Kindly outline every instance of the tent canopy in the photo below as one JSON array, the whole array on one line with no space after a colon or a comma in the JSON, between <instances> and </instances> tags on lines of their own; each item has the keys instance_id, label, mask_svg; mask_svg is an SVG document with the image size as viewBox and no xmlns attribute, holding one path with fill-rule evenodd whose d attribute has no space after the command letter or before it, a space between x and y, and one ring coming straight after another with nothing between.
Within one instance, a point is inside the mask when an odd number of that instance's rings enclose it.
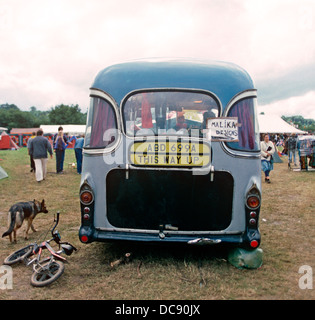
<instances>
[{"instance_id":1,"label":"tent canopy","mask_svg":"<svg viewBox=\"0 0 315 320\"><path fill-rule=\"evenodd\" d=\"M285 121L280 117L275 115L265 115L259 114L258 117L259 127L260 133L289 133L302 134L306 134L307 132L298 129L292 126Z\"/></svg>"},{"instance_id":2,"label":"tent canopy","mask_svg":"<svg viewBox=\"0 0 315 320\"><path fill-rule=\"evenodd\" d=\"M40 127L44 132L44 134L48 134L49 133L54 134L58 132L58 129L60 126L63 127L63 131L64 133L68 133L70 135L76 135L83 134L85 133L86 125L41 125Z\"/></svg>"}]
</instances>

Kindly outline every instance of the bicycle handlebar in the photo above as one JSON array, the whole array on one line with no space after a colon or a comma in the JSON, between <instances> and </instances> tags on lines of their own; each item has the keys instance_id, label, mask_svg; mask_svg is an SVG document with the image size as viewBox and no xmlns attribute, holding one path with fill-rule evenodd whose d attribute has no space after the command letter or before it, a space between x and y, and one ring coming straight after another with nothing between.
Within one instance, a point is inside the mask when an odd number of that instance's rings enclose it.
<instances>
[{"instance_id":1,"label":"bicycle handlebar","mask_svg":"<svg viewBox=\"0 0 315 320\"><path fill-rule=\"evenodd\" d=\"M59 222L59 218L60 212L58 211L56 215L57 215L56 219L54 219L55 223L54 227L52 228L51 233L53 235L55 229Z\"/></svg>"}]
</instances>

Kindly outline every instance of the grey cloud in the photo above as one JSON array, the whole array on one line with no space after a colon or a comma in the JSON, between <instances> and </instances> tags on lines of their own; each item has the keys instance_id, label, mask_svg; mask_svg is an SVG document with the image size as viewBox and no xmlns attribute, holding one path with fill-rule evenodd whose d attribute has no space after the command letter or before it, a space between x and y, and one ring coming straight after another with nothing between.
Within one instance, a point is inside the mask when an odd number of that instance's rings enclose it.
<instances>
[{"instance_id":1,"label":"grey cloud","mask_svg":"<svg viewBox=\"0 0 315 320\"><path fill-rule=\"evenodd\" d=\"M291 70L287 73L275 78L263 78L256 81L256 87L258 90L259 104L264 105L269 104L276 101L281 100L296 96L301 96L305 94L310 91L315 91L315 63L312 64L306 65Z\"/></svg>"}]
</instances>

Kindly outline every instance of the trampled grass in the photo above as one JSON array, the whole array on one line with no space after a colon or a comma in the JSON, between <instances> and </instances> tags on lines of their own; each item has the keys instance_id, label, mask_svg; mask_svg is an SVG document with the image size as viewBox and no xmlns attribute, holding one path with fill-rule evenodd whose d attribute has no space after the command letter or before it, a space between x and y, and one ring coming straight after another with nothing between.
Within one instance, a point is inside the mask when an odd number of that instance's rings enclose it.
<instances>
[{"instance_id":1,"label":"trampled grass","mask_svg":"<svg viewBox=\"0 0 315 320\"><path fill-rule=\"evenodd\" d=\"M13 289L0 290L0 299L76 299L80 300L97 299L159 300L163 299L200 300L225 299L305 299L310 300L315 298L314 290L299 289L299 268L305 264L315 268L314 194L315 172L294 172L288 170L287 163L275 164L275 169L271 174L272 184L263 184L263 201L261 210L260 225L264 255L263 266L256 270L239 270L226 261L227 248L223 247L198 248L154 246L142 244L118 243L93 243L85 246L78 240L78 229L80 224L79 191L80 176L67 164L75 161L73 150L66 150L65 175L55 175L55 159L49 161L47 179L38 185L29 169L29 158L25 149L18 151L0 151L0 164L7 172L10 177L0 180L0 235L7 229L7 211L14 202L45 198L49 212L46 216L40 213L33 223L39 232L31 233L29 241L22 239L24 225L18 233L18 243L10 244L8 238L0 238L0 265L8 254L33 241L42 240L53 219L54 213L59 210L61 214L58 228L63 240L73 243L78 249L68 260L65 271L61 278L50 286L42 288L33 288L30 284L31 268L21 264L13 267ZM130 262L111 267L111 262L119 260L127 252L132 253Z\"/></svg>"}]
</instances>

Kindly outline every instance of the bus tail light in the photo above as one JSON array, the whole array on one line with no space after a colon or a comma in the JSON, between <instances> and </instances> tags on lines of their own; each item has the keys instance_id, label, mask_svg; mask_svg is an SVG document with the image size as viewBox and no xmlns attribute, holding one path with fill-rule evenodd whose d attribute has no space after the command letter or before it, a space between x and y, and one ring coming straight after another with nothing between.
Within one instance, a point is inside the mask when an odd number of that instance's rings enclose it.
<instances>
[{"instance_id":1,"label":"bus tail light","mask_svg":"<svg viewBox=\"0 0 315 320\"><path fill-rule=\"evenodd\" d=\"M88 238L86 235L82 235L81 237L81 241L84 243L88 242L89 239Z\"/></svg>"},{"instance_id":2,"label":"bus tail light","mask_svg":"<svg viewBox=\"0 0 315 320\"><path fill-rule=\"evenodd\" d=\"M259 208L261 203L261 195L259 190L255 183L252 186L247 193L246 200L246 204L247 208L251 210L251 211ZM254 218L256 217L251 217Z\"/></svg>"},{"instance_id":3,"label":"bus tail light","mask_svg":"<svg viewBox=\"0 0 315 320\"><path fill-rule=\"evenodd\" d=\"M252 218L256 218L257 217L257 213L255 211L251 211L253 212L250 212L250 217Z\"/></svg>"},{"instance_id":4,"label":"bus tail light","mask_svg":"<svg viewBox=\"0 0 315 320\"><path fill-rule=\"evenodd\" d=\"M94 238L93 234L94 230L94 218L95 200L94 193L92 188L89 183L85 180L80 189L79 198L80 198L81 220L81 225L79 233L79 238L82 243L88 243L92 242Z\"/></svg>"},{"instance_id":5,"label":"bus tail light","mask_svg":"<svg viewBox=\"0 0 315 320\"><path fill-rule=\"evenodd\" d=\"M255 183L254 183L247 192L244 200L245 204L246 231L244 239L247 247L251 249L255 249L259 247L260 243L260 239L261 239L259 231L259 217L261 202L261 193L259 189Z\"/></svg>"},{"instance_id":6,"label":"bus tail light","mask_svg":"<svg viewBox=\"0 0 315 320\"><path fill-rule=\"evenodd\" d=\"M83 190L85 191L81 192L80 196L80 200L84 205L88 205L92 203L94 199L92 192L88 190Z\"/></svg>"},{"instance_id":7,"label":"bus tail light","mask_svg":"<svg viewBox=\"0 0 315 320\"><path fill-rule=\"evenodd\" d=\"M250 246L253 248L257 248L259 244L260 243L256 240L252 240L250 243Z\"/></svg>"},{"instance_id":8,"label":"bus tail light","mask_svg":"<svg viewBox=\"0 0 315 320\"><path fill-rule=\"evenodd\" d=\"M256 195L249 195L247 198L247 202L246 202L248 207L251 209L255 209L259 207L260 205L260 198Z\"/></svg>"}]
</instances>

